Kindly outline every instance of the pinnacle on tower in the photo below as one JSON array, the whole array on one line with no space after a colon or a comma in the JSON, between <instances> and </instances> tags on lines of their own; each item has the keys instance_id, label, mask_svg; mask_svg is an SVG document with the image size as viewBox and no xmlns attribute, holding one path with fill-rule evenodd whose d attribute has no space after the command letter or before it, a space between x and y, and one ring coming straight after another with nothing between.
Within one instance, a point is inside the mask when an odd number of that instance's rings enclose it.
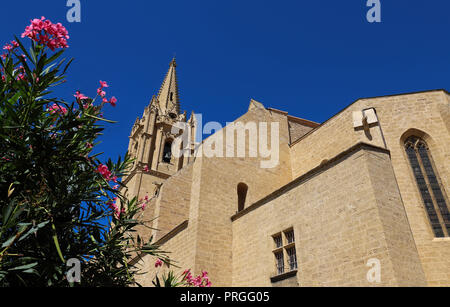
<instances>
[{"instance_id":1,"label":"pinnacle on tower","mask_svg":"<svg viewBox=\"0 0 450 307\"><path fill-rule=\"evenodd\" d=\"M157 96L157 101L159 105L161 112L167 114L173 113L176 115L180 114L180 107L178 85L177 81L176 68L177 66L175 56L170 63L169 69L162 84Z\"/></svg>"}]
</instances>

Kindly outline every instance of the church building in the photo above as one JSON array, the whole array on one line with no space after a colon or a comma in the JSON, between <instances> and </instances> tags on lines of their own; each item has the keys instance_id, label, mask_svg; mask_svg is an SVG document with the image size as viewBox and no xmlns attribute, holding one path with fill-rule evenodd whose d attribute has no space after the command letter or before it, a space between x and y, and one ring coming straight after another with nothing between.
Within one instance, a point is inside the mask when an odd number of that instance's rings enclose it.
<instances>
[{"instance_id":1,"label":"church building","mask_svg":"<svg viewBox=\"0 0 450 307\"><path fill-rule=\"evenodd\" d=\"M261 136L263 127L278 126L276 140L277 164L269 168L261 167L261 161L268 159L252 152L252 131L244 131L245 157L239 154L222 156L198 155L198 149L209 140L224 140L223 148L235 153L239 142L225 142L236 137L228 125L201 142L195 137L203 130L194 113L181 112L177 78L177 63L173 59L161 87L132 127L128 151L136 160L129 174L124 180L126 197L151 198L141 217L154 229L140 227L139 234L145 239L152 237L170 257L174 264L162 268L180 273L188 268L197 275L206 270L214 286L238 287L319 286L450 286L450 95L445 89L358 99L324 122L318 123L291 115L251 99L247 112L233 122L256 128ZM133 260L147 273L136 277L140 285L151 286L155 274L155 257L140 256ZM178 128L177 123L184 123L183 129ZM181 142L177 142L182 134L186 135ZM295 114L302 110L289 110ZM179 148L182 155L174 153Z\"/></svg>"}]
</instances>

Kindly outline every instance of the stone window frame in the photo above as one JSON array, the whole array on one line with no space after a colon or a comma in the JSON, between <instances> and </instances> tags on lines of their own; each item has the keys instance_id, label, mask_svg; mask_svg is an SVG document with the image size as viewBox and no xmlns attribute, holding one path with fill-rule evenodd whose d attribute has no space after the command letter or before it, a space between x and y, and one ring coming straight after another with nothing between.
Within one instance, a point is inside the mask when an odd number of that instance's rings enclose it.
<instances>
[{"instance_id":1,"label":"stone window frame","mask_svg":"<svg viewBox=\"0 0 450 307\"><path fill-rule=\"evenodd\" d=\"M449 212L450 210L448 197L446 195L444 187L440 178L429 147L426 141L422 138L416 135L410 135L404 142L404 149L406 153L407 160L412 173L421 198L422 202L430 227L435 238L450 238L450 217Z\"/></svg>"},{"instance_id":2,"label":"stone window frame","mask_svg":"<svg viewBox=\"0 0 450 307\"><path fill-rule=\"evenodd\" d=\"M295 233L293 227L290 227L280 232L276 233L271 236L272 246L272 253L274 257L275 271L272 277L271 276L271 281L274 282L295 276L297 272L298 268L298 262L295 241ZM295 264L291 266L291 261L290 257L292 254L288 251L293 251L294 262ZM280 256L281 255L282 263L280 266Z\"/></svg>"}]
</instances>

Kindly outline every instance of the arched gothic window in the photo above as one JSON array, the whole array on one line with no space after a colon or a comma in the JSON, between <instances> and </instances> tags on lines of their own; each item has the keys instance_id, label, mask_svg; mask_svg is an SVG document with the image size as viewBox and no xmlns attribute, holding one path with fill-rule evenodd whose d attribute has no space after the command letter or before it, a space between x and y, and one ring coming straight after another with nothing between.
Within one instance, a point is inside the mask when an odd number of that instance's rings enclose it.
<instances>
[{"instance_id":1,"label":"arched gothic window","mask_svg":"<svg viewBox=\"0 0 450 307\"><path fill-rule=\"evenodd\" d=\"M171 141L167 141L164 146L163 157L163 162L168 163L172 162L171 161L172 155L172 143Z\"/></svg>"},{"instance_id":2,"label":"arched gothic window","mask_svg":"<svg viewBox=\"0 0 450 307\"><path fill-rule=\"evenodd\" d=\"M245 207L245 203L248 190L248 186L244 183L239 183L237 187L238 201L238 212L242 211Z\"/></svg>"},{"instance_id":3,"label":"arched gothic window","mask_svg":"<svg viewBox=\"0 0 450 307\"><path fill-rule=\"evenodd\" d=\"M405 149L418 187L433 231L436 237L446 237L450 236L450 216L448 204L445 198L445 192L440 182L439 178L432 161L432 156L426 143L418 137L412 136L405 141Z\"/></svg>"}]
</instances>

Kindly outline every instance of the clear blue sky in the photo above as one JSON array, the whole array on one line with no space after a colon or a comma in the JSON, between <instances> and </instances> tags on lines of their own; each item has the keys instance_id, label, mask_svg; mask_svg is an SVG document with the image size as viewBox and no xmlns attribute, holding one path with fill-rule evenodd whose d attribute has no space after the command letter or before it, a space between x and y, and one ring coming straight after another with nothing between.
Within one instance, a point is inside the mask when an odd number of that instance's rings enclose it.
<instances>
[{"instance_id":1,"label":"clear blue sky","mask_svg":"<svg viewBox=\"0 0 450 307\"><path fill-rule=\"evenodd\" d=\"M98 150L105 151L104 158L115 158L126 151L131 126L160 86L172 56L176 52L182 110L201 112L205 121L218 121L222 123L236 119L246 111L251 97L262 102L265 106L288 111L292 115L319 122L323 122L358 98L442 88L448 88L450 65L450 0L381 0L382 23L371 24L366 21L366 0L285 1L245 0L183 0L159 1L137 0L82 0L82 23L70 23L66 21L66 0L19 0L1 2L0 44L9 42L15 34L20 35L31 18L44 16L67 27L70 35L68 55L76 59L68 73L68 82L58 93L71 100L74 91L79 88L85 95L94 95L99 80L106 80L111 85L107 94L118 97L118 107L106 109L105 116L120 123L108 125Z\"/></svg>"}]
</instances>

